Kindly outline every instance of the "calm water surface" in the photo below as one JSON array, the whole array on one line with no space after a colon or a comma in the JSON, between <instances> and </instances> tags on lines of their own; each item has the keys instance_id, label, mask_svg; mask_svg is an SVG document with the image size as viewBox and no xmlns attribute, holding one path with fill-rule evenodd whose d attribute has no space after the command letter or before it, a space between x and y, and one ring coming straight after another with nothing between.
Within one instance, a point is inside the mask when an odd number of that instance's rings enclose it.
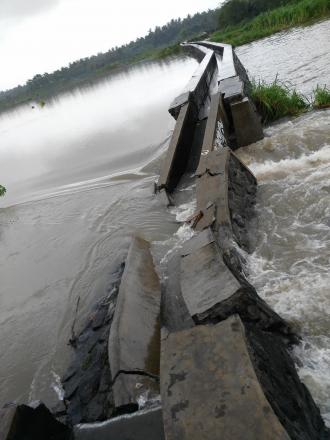
<instances>
[{"instance_id":1,"label":"calm water surface","mask_svg":"<svg viewBox=\"0 0 330 440\"><path fill-rule=\"evenodd\" d=\"M187 82L197 63L189 58L160 64L154 63L133 68L96 86L60 97L42 109L23 108L0 117L0 181L8 187L8 194L0 203L0 404L13 399L30 400L41 398L51 405L57 398L58 375L62 373L70 354L67 344L77 299L81 298L78 326L95 300L106 293L112 272L123 257L134 232L154 242L156 262L160 262L172 246L189 236L189 232L178 224L193 208L188 203L170 211L166 210L152 193L153 185L174 124L167 112L168 104ZM249 259L251 278L261 295L285 317L300 326L305 341L296 351L301 376L309 386L325 417L330 413L330 337L329 315L330 303L329 281L330 199L330 139L329 111L311 113L295 120L283 122L269 129L264 140L240 152L259 179L258 207L259 237L257 249ZM252 76L273 80L277 72L282 80L289 81L305 94L310 94L317 83L329 83L329 21L314 26L280 34L239 48L238 54Z\"/></svg>"}]
</instances>

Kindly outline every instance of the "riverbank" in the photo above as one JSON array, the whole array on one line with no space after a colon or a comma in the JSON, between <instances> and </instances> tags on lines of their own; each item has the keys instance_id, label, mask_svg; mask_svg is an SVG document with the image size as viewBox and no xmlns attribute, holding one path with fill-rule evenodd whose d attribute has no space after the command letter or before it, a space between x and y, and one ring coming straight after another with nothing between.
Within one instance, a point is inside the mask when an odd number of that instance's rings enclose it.
<instances>
[{"instance_id":1,"label":"riverbank","mask_svg":"<svg viewBox=\"0 0 330 440\"><path fill-rule=\"evenodd\" d=\"M227 43L235 46L239 46L297 26L307 26L330 17L330 3L326 0L300 0L258 15L253 19L213 32L216 27L218 10L208 11L180 21L176 20L151 33L145 37L129 44L96 56L75 61L68 66L49 74L37 75L25 84L6 91L0 92L0 113L22 105L28 105L32 103L44 103L63 93L80 88L87 85L92 85L111 75L119 73L142 62L163 60L167 62L170 58L183 55L183 50L179 43L185 40L194 41L208 38L212 41Z\"/></svg>"},{"instance_id":2,"label":"riverbank","mask_svg":"<svg viewBox=\"0 0 330 440\"><path fill-rule=\"evenodd\" d=\"M222 31L217 31L210 36L211 41L227 43L234 46L238 46L252 42L274 34L280 31L287 30L299 26L305 26L310 25L316 22L330 17L330 4L328 0L302 0L296 3L291 3L261 14L255 18L247 22L233 26L228 27Z\"/></svg>"}]
</instances>

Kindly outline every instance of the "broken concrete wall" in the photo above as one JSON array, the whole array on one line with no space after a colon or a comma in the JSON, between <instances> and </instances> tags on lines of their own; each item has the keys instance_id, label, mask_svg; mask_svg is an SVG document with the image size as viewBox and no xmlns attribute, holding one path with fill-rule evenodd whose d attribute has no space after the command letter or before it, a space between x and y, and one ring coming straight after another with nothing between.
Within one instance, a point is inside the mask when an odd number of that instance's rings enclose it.
<instances>
[{"instance_id":1,"label":"broken concrete wall","mask_svg":"<svg viewBox=\"0 0 330 440\"><path fill-rule=\"evenodd\" d=\"M142 239L135 237L132 242L128 255L122 279L120 285L117 303L113 321L111 327L108 347L112 380L112 390L114 398L114 403L117 410L124 410L127 406L137 410L141 399L151 399L159 395L159 388L158 384L160 355L160 303L161 297L159 279L154 267L149 243Z\"/></svg>"},{"instance_id":2,"label":"broken concrete wall","mask_svg":"<svg viewBox=\"0 0 330 440\"><path fill-rule=\"evenodd\" d=\"M243 249L247 251L251 251L251 242L248 231L250 223L254 217L254 207L256 199L256 192L257 182L254 176L251 172L236 156L229 148L223 148L214 151L203 150L198 168L196 172L197 178L197 187L196 191L197 203L197 210L203 214L199 222L197 222L196 229L200 231L212 225L218 236L222 246L229 243L233 240Z\"/></svg>"},{"instance_id":3,"label":"broken concrete wall","mask_svg":"<svg viewBox=\"0 0 330 440\"><path fill-rule=\"evenodd\" d=\"M234 149L253 143L263 138L263 132L260 118L257 113L253 102L251 98L251 84L246 71L244 67L238 58L233 48L229 45L202 41L197 43L200 45L214 51L217 55L218 65L218 83L221 94L221 105L224 110L225 117L222 117L222 123L224 127L224 134L227 145Z\"/></svg>"},{"instance_id":4,"label":"broken concrete wall","mask_svg":"<svg viewBox=\"0 0 330 440\"><path fill-rule=\"evenodd\" d=\"M193 48L203 54L203 59L187 86L183 91L171 104L169 110L170 114L177 120L168 150L166 158L163 164L158 182L155 187L158 191L164 189L169 193L173 192L187 169L192 167L192 157L196 151L199 156L204 133L205 125L200 121L205 118L204 114L208 106L204 104L210 99L210 89L216 70L216 62L214 52L204 49Z\"/></svg>"},{"instance_id":5,"label":"broken concrete wall","mask_svg":"<svg viewBox=\"0 0 330 440\"><path fill-rule=\"evenodd\" d=\"M319 440L328 438L328 433L317 409L304 385L300 382L292 361L279 339L274 339L274 349L272 353L272 343L256 335L256 331L248 328L238 315L234 315L216 325L204 325L174 333L165 336L162 343L161 369L161 389L166 437L169 440L210 440L215 438L245 440L273 440L277 439L310 440ZM260 380L260 371L266 376L267 380ZM258 350L252 347L258 343ZM272 368L273 364L279 368Z\"/></svg>"}]
</instances>

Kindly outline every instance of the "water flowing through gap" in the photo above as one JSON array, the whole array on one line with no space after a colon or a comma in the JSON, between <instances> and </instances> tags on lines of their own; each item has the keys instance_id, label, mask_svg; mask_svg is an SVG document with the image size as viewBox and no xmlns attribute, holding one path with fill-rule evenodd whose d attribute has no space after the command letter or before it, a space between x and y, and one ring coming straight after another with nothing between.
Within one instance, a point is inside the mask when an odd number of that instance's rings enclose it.
<instances>
[{"instance_id":1,"label":"water flowing through gap","mask_svg":"<svg viewBox=\"0 0 330 440\"><path fill-rule=\"evenodd\" d=\"M78 325L83 322L92 304L106 293L112 270L124 255L132 234L137 233L152 241L155 259L161 269L173 249L191 236L189 228L178 224L194 211L194 200L167 211L151 192L173 123L167 112L168 105L190 77L196 64L193 60L183 59L160 65L153 64L136 68L90 89L67 95L42 110L24 110L0 116L0 174L9 191L0 211L0 326L2 338L0 342L0 404L13 399L43 399L47 405L57 399L58 375L63 372L70 354L67 344L77 299L81 297ZM329 111L314 112L292 121L284 122L267 130L268 138L239 152L259 179L258 206L259 234L257 250L249 259L252 282L261 294L278 312L301 328L304 342L296 351L301 376L309 386L325 417L330 411L330 383L328 374L330 363L330 329L328 325L327 307L330 300L328 271L329 265L329 134ZM279 70L281 79L296 82L298 88L308 95L316 85L316 77L330 85L327 55L329 51L329 21L310 27L280 34L238 49L237 54L252 74L272 81ZM288 59L288 47L297 48ZM186 188L188 195L194 189Z\"/></svg>"},{"instance_id":2,"label":"water flowing through gap","mask_svg":"<svg viewBox=\"0 0 330 440\"><path fill-rule=\"evenodd\" d=\"M330 424L330 328L329 321L330 299L330 147L330 110L310 113L291 122L282 123L266 131L268 138L239 152L241 159L248 163L258 180L257 212L258 218L258 244L254 253L248 257L251 283L255 286L259 294L283 317L297 326L303 337L303 342L294 352L301 378L309 388L320 407L326 422Z\"/></svg>"}]
</instances>

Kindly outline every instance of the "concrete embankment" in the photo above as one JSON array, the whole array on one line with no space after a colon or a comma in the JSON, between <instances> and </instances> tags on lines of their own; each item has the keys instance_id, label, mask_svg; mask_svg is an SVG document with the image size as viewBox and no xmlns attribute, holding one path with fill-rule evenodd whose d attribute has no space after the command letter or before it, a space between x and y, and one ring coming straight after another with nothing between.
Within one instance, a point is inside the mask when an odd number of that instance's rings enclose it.
<instances>
[{"instance_id":1,"label":"concrete embankment","mask_svg":"<svg viewBox=\"0 0 330 440\"><path fill-rule=\"evenodd\" d=\"M290 351L293 344L299 343L299 337L287 322L272 310L247 280L244 253L253 251L254 208L258 183L251 172L238 158L233 150L263 138L262 129L259 118L249 97L249 81L244 69L230 46L201 42L187 45L188 50L203 61L184 91L170 106L170 112L177 122L156 188L166 204L176 202L176 189L186 182L195 183L196 211L189 221L195 234L180 248L174 249L167 262L167 277L160 283L153 260L149 243L138 237L133 238L126 260L114 275L114 280L107 297L97 305L86 327L72 341L76 356L71 367L63 379L65 408L56 414L60 419L44 427L42 416L37 422L41 431L33 437L25 423L18 418L21 407L6 409L4 439L18 440L15 429L26 430L26 439L55 438L136 440L143 439L192 440L237 439L265 440L269 439L318 440L330 438L319 411L308 390L299 378Z\"/></svg>"}]
</instances>

